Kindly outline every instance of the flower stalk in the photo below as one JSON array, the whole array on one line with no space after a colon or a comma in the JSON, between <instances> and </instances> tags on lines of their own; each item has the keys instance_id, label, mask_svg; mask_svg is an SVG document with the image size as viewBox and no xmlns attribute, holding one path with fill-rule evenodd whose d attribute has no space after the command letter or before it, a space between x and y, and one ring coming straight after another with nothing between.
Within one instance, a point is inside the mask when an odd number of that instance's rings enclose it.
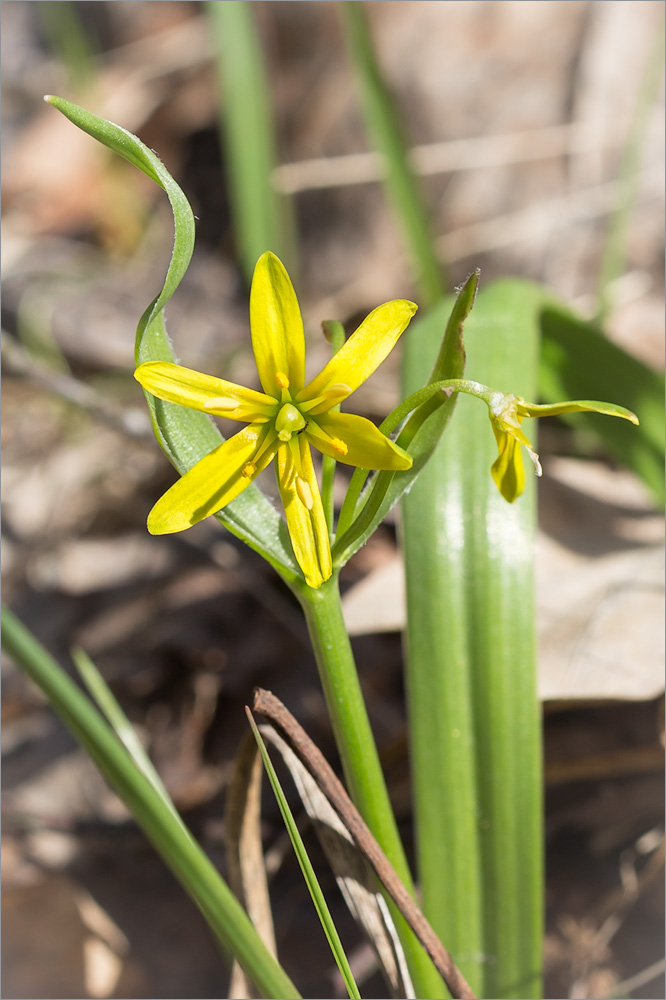
<instances>
[{"instance_id":1,"label":"flower stalk","mask_svg":"<svg viewBox=\"0 0 666 1000\"><path fill-rule=\"evenodd\" d=\"M337 571L317 590L306 586L295 590L304 612L337 745L349 794L398 875L407 889L414 895L414 884L397 826L366 707L350 641L343 618ZM393 903L387 899L404 951L417 995L424 998L443 997L444 986L429 957Z\"/></svg>"}]
</instances>

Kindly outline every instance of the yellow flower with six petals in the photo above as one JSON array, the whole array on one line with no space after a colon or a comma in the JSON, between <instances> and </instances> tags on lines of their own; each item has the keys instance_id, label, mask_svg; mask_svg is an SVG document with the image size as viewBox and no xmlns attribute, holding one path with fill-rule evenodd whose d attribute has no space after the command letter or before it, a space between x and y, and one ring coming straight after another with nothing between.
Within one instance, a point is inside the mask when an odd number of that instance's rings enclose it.
<instances>
[{"instance_id":1,"label":"yellow flower with six petals","mask_svg":"<svg viewBox=\"0 0 666 1000\"><path fill-rule=\"evenodd\" d=\"M148 516L148 530L155 535L184 530L229 504L275 459L279 487L294 552L309 586L316 588L333 574L328 529L310 452L310 444L337 461L366 469L405 470L412 466L412 458L364 417L331 411L359 387L386 358L416 311L415 303L399 299L380 305L369 315L314 379L305 384L305 345L303 325L297 298L286 270L278 258L270 252L261 256L255 268L250 297L250 320L253 350L263 393L168 362L141 363L134 374L144 389L159 398L214 415L244 422L248 425L204 457L160 498Z\"/></svg>"}]
</instances>

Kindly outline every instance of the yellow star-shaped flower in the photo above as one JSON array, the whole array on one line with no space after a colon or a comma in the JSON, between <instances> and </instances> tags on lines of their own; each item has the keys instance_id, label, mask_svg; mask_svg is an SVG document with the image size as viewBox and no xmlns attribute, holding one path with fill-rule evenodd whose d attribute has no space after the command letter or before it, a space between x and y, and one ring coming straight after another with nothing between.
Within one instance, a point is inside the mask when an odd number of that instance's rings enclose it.
<instances>
[{"instance_id":1,"label":"yellow star-shaped flower","mask_svg":"<svg viewBox=\"0 0 666 1000\"><path fill-rule=\"evenodd\" d=\"M310 451L310 444L337 461L366 469L409 470L412 458L363 417L330 411L356 390L388 355L416 311L415 303L398 299L375 308L316 377L305 385L305 346L303 324L297 299L286 269L273 253L265 253L256 264L250 296L250 319L253 349L263 393L171 363L150 362L139 365L134 375L146 390L161 399L248 424L202 459L158 500L148 516L148 530L154 534L172 533L190 527L234 500L275 457L278 482L294 551L307 583L315 589L332 575L332 565L328 530Z\"/></svg>"}]
</instances>

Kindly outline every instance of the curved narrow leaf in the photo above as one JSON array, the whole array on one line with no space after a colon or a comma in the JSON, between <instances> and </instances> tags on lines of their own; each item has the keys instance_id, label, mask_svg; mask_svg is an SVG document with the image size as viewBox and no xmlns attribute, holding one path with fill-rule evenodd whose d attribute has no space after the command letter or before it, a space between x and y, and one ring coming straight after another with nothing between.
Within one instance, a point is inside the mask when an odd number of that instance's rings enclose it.
<instances>
[{"instance_id":1,"label":"curved narrow leaf","mask_svg":"<svg viewBox=\"0 0 666 1000\"><path fill-rule=\"evenodd\" d=\"M142 171L164 190L170 201L174 219L174 243L172 256L162 290L145 311L138 325L135 346L136 364L148 361L176 361L165 326L164 308L178 287L188 267L193 251L195 232L194 218L187 198L156 155L130 132L62 98L49 95L45 99L77 126ZM301 579L284 522L275 508L256 486L249 486L241 496L215 515L226 528L266 558L288 583ZM146 396L156 437L166 455L181 475L221 443L223 437L208 415L173 404L161 402L147 392Z\"/></svg>"}]
</instances>

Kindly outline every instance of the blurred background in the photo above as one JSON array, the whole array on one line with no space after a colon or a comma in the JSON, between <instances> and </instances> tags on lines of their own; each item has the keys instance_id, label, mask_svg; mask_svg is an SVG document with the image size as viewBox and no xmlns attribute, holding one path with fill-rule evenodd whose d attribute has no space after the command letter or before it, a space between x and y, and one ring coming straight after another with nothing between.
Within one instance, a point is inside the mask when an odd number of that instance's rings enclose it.
<instances>
[{"instance_id":1,"label":"blurred background","mask_svg":"<svg viewBox=\"0 0 666 1000\"><path fill-rule=\"evenodd\" d=\"M162 284L172 246L172 217L162 191L41 102L45 93L59 94L131 130L156 151L187 194L198 220L195 257L166 314L177 354L188 366L254 385L247 302L252 263L276 239L302 303L313 373L328 357L319 323L329 317L353 324L387 298L409 297L424 305L481 267L483 284L506 274L542 282L584 318L599 317L607 337L640 362L646 380L663 371L664 241L663 3L652 0L469 0L362 3L376 55L415 172L440 270L434 278L421 273L395 204L360 87L361 53L343 6L332 2L3 2L2 6L3 400L4 598L62 663L78 645L93 657L141 734L186 821L223 869L223 796L253 685L267 686L282 698L332 761L336 753L299 609L266 565L210 519L182 535L151 539L144 528L148 510L175 477L153 440L140 389L132 377L135 324ZM616 462L591 434L554 420L542 426L538 603L546 750L548 917L546 950L548 997L663 996L663 524L655 488ZM7 663L3 689L3 995L14 997L216 997L227 994L228 971L198 914L35 690ZM363 682L402 831L409 847L411 814L399 630L403 621L391 520L345 569L346 604ZM266 797L265 834L281 960L308 997L343 995L274 804ZM307 837L364 996L382 996L384 988L340 901L313 837ZM399 355L396 351L358 395L357 410L380 422L399 399ZM253 216L252 170L271 177L265 203Z\"/></svg>"}]
</instances>

